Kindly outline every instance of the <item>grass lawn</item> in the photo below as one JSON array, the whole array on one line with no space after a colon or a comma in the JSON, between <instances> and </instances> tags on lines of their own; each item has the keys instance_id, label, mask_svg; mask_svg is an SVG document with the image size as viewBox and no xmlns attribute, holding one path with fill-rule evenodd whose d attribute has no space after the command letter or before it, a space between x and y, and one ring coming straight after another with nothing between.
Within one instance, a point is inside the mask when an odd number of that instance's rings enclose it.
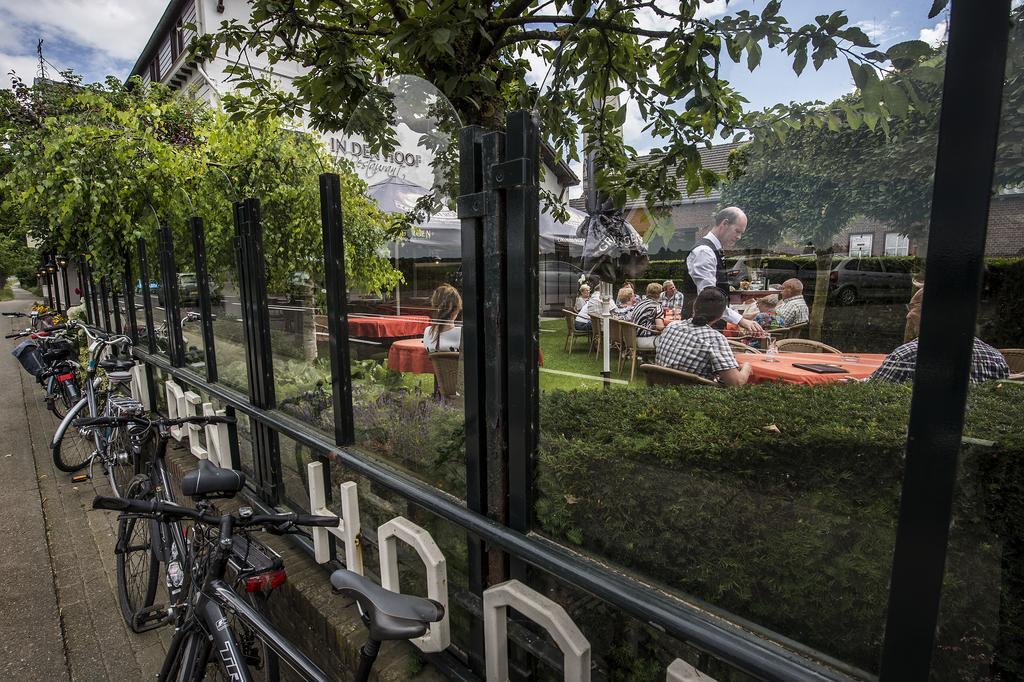
<instances>
[{"instance_id":1,"label":"grass lawn","mask_svg":"<svg viewBox=\"0 0 1024 682\"><path fill-rule=\"evenodd\" d=\"M0 301L6 301L14 299L14 295L10 284L5 284L0 290Z\"/></svg>"},{"instance_id":2,"label":"grass lawn","mask_svg":"<svg viewBox=\"0 0 1024 682\"><path fill-rule=\"evenodd\" d=\"M540 342L544 363L540 371L540 389L545 392L558 389L573 390L584 388L601 389L603 385L601 374L602 365L601 358L588 351L588 341L577 337L574 341L575 345L571 354L565 351L566 325L564 319L541 321L540 330ZM616 379L617 355L612 351L611 358L612 380ZM638 385L643 381L641 377L635 376L633 383Z\"/></svg>"}]
</instances>

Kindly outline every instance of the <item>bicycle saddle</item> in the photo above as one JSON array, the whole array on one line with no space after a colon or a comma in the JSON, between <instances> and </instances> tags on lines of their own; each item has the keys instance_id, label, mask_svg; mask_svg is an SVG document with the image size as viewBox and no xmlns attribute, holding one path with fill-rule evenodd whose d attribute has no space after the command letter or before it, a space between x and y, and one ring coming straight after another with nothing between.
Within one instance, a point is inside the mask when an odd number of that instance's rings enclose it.
<instances>
[{"instance_id":1,"label":"bicycle saddle","mask_svg":"<svg viewBox=\"0 0 1024 682\"><path fill-rule=\"evenodd\" d=\"M183 476L181 480L181 489L183 494L196 499L219 498L231 497L242 489L245 483L245 476L240 472L230 469L221 468L211 463L207 460L198 460L198 465L196 469Z\"/></svg>"},{"instance_id":2,"label":"bicycle saddle","mask_svg":"<svg viewBox=\"0 0 1024 682\"><path fill-rule=\"evenodd\" d=\"M389 591L370 580L351 571L343 569L334 572L331 576L331 582L336 590L357 600L368 626L370 639L378 641L406 640L421 636L426 633L430 623L440 621L444 616L444 607L433 600Z\"/></svg>"},{"instance_id":3,"label":"bicycle saddle","mask_svg":"<svg viewBox=\"0 0 1024 682\"><path fill-rule=\"evenodd\" d=\"M132 370L135 363L131 359L111 356L100 360L97 365L109 373L112 372L126 372Z\"/></svg>"}]
</instances>

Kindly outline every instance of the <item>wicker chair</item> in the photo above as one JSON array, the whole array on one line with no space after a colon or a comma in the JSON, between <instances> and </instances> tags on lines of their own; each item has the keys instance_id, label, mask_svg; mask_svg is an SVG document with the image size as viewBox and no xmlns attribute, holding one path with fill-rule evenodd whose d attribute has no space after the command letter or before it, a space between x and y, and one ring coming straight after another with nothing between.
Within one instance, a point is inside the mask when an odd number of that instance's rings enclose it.
<instances>
[{"instance_id":1,"label":"wicker chair","mask_svg":"<svg viewBox=\"0 0 1024 682\"><path fill-rule=\"evenodd\" d=\"M785 338L778 341L777 347L780 352L819 353L842 354L842 351L826 344L812 340L789 338Z\"/></svg>"},{"instance_id":2,"label":"wicker chair","mask_svg":"<svg viewBox=\"0 0 1024 682\"><path fill-rule=\"evenodd\" d=\"M458 380L460 360L460 352L441 351L428 353L433 365L437 391L441 398L447 400L457 398L459 394L459 384Z\"/></svg>"},{"instance_id":3,"label":"wicker chair","mask_svg":"<svg viewBox=\"0 0 1024 682\"><path fill-rule=\"evenodd\" d=\"M639 368L644 375L648 386L661 385L688 385L709 386L722 388L722 384L702 378L698 375L653 364L641 364Z\"/></svg>"},{"instance_id":4,"label":"wicker chair","mask_svg":"<svg viewBox=\"0 0 1024 682\"><path fill-rule=\"evenodd\" d=\"M795 339L800 337L806 328L808 324L806 321L789 327L784 327L767 330L773 339L779 340L786 339Z\"/></svg>"},{"instance_id":5,"label":"wicker chair","mask_svg":"<svg viewBox=\"0 0 1024 682\"><path fill-rule=\"evenodd\" d=\"M639 357L645 353L653 354L655 349L640 349L637 342L639 326L632 322L614 319L610 319L610 338L614 340L617 334L619 340L618 375L621 377L625 361L630 363L630 382L634 378Z\"/></svg>"},{"instance_id":6,"label":"wicker chair","mask_svg":"<svg viewBox=\"0 0 1024 682\"><path fill-rule=\"evenodd\" d=\"M736 352L762 353L759 349L750 346L734 339L727 339L728 343L731 349Z\"/></svg>"},{"instance_id":7,"label":"wicker chair","mask_svg":"<svg viewBox=\"0 0 1024 682\"><path fill-rule=\"evenodd\" d=\"M565 349L570 355L575 345L574 341L576 337L580 337L587 338L592 344L593 331L580 331L575 329L575 321L577 313L568 309L563 309L562 311L567 323L567 335L565 343Z\"/></svg>"},{"instance_id":8,"label":"wicker chair","mask_svg":"<svg viewBox=\"0 0 1024 682\"><path fill-rule=\"evenodd\" d=\"M1005 359L1009 367L1010 374L1013 375L1024 373L1024 349L1013 349L998 349Z\"/></svg>"}]
</instances>

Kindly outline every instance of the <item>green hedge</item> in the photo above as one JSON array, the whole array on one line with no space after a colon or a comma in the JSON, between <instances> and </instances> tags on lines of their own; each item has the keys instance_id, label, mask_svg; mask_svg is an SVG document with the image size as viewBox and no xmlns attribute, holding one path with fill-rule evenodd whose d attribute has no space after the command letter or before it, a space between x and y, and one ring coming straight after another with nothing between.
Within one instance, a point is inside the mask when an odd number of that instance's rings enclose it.
<instances>
[{"instance_id":1,"label":"green hedge","mask_svg":"<svg viewBox=\"0 0 1024 682\"><path fill-rule=\"evenodd\" d=\"M855 384L824 387L754 386L740 390L649 388L603 392L597 408L591 391L546 394L541 405L541 447L537 469L537 524L545 534L595 553L675 591L694 596L864 669L875 671L882 637L896 524L910 392L907 386ZM1024 398L1020 385L1001 384L975 388L970 397L967 434L996 442L994 446L966 449L947 574L936 666L946 680L984 678L1000 637L1005 669L1021 675L1022 570L1012 551L1020 545L1024 487L1024 421L1010 407ZM1001 592L1005 611L998 615Z\"/></svg>"}]
</instances>

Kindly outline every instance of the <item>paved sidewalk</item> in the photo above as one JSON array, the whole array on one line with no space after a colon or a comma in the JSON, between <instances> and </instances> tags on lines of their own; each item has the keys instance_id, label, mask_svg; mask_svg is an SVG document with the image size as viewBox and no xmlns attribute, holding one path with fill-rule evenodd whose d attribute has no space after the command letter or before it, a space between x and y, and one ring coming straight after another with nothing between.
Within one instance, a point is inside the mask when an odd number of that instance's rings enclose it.
<instances>
[{"instance_id":1,"label":"paved sidewalk","mask_svg":"<svg viewBox=\"0 0 1024 682\"><path fill-rule=\"evenodd\" d=\"M0 520L0 569L5 577L0 593L0 680L137 680L156 677L170 633L163 629L140 635L131 634L122 620L117 602L114 557L116 514L90 509L95 494L109 494L109 488L102 478L81 484L72 483L69 475L54 468L48 445L57 422L44 404L41 389L9 353L19 340L3 340L0 351L0 431L4 436L0 450L0 478L3 482L4 515ZM15 288L16 300L0 303L0 310L28 310L32 298L26 291ZM5 335L12 329L7 317L0 322Z\"/></svg>"}]
</instances>

